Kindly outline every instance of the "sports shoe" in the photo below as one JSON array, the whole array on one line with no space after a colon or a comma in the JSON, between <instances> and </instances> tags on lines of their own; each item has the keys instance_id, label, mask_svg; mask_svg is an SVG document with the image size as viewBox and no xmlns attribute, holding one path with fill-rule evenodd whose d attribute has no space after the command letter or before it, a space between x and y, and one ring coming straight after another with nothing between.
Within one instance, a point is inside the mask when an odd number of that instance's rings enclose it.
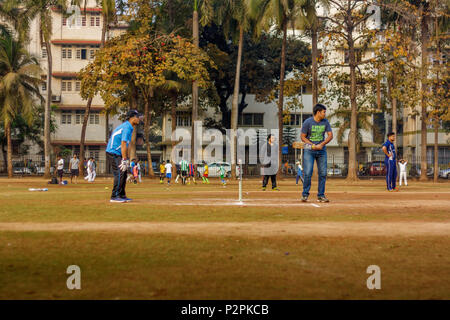
<instances>
[{"instance_id":1,"label":"sports shoe","mask_svg":"<svg viewBox=\"0 0 450 320\"><path fill-rule=\"evenodd\" d=\"M303 202L307 202L308 201L308 197L306 196L302 196L301 201Z\"/></svg>"},{"instance_id":2,"label":"sports shoe","mask_svg":"<svg viewBox=\"0 0 450 320\"><path fill-rule=\"evenodd\" d=\"M262 187L262 191L266 191L266 187Z\"/></svg>"},{"instance_id":3,"label":"sports shoe","mask_svg":"<svg viewBox=\"0 0 450 320\"><path fill-rule=\"evenodd\" d=\"M126 201L124 199L120 198L111 198L110 201L112 203L125 203Z\"/></svg>"},{"instance_id":4,"label":"sports shoe","mask_svg":"<svg viewBox=\"0 0 450 320\"><path fill-rule=\"evenodd\" d=\"M127 197L123 198L119 198L125 201L126 202L130 202L133 200Z\"/></svg>"},{"instance_id":5,"label":"sports shoe","mask_svg":"<svg viewBox=\"0 0 450 320\"><path fill-rule=\"evenodd\" d=\"M317 201L320 202L327 203L329 202L329 198L328 200L325 196L320 196L322 197L318 197Z\"/></svg>"},{"instance_id":6,"label":"sports shoe","mask_svg":"<svg viewBox=\"0 0 450 320\"><path fill-rule=\"evenodd\" d=\"M277 187L273 188L272 187L272 191L279 191L281 190Z\"/></svg>"}]
</instances>

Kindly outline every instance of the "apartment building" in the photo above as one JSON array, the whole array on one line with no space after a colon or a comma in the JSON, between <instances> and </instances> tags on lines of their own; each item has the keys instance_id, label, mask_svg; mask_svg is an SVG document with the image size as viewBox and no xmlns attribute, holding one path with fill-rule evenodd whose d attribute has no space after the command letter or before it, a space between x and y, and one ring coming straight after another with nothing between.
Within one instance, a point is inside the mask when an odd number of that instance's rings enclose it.
<instances>
[{"instance_id":1,"label":"apartment building","mask_svg":"<svg viewBox=\"0 0 450 320\"><path fill-rule=\"evenodd\" d=\"M94 59L96 53L100 48L103 19L100 8L95 0L88 0L86 8L70 8L72 15L65 18L57 7L52 9L52 35L51 39L52 67L52 74L48 75L47 53L45 47L40 40L40 32L37 20L32 21L28 51L38 57L42 70L42 79L46 80L48 76L52 76L52 105L54 105L54 117L57 127L56 131L51 136L51 144L55 152L68 149L75 153L79 153L81 132L85 109L87 101L82 99L80 95L81 82L77 77L77 73L90 62ZM106 128L106 120L104 111L104 103L100 96L95 96L93 100L86 133L86 156L95 158L101 166L100 171L104 171L106 156L105 149L111 130L121 122L115 117L109 117L109 128ZM106 37L107 39L119 34L126 29L126 25L120 24L111 24ZM47 97L47 83L43 83L40 89L42 96Z\"/></svg>"}]
</instances>

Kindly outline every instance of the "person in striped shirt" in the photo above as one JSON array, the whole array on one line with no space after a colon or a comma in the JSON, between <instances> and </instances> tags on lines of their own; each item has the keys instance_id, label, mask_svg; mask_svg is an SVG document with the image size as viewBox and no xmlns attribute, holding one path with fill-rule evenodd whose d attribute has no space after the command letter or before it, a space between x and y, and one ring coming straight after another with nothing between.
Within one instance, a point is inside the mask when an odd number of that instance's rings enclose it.
<instances>
[{"instance_id":1,"label":"person in striped shirt","mask_svg":"<svg viewBox=\"0 0 450 320\"><path fill-rule=\"evenodd\" d=\"M195 185L196 183L195 177L196 169L196 168L194 164L192 163L190 163L188 167L188 183L190 186L191 176Z\"/></svg>"},{"instance_id":2,"label":"person in striped shirt","mask_svg":"<svg viewBox=\"0 0 450 320\"><path fill-rule=\"evenodd\" d=\"M221 181L224 187L226 185L225 176L225 169L221 163L219 169L219 170Z\"/></svg>"},{"instance_id":3,"label":"person in striped shirt","mask_svg":"<svg viewBox=\"0 0 450 320\"><path fill-rule=\"evenodd\" d=\"M180 163L181 174L182 184L184 185L186 184L186 180L188 173L188 163L187 161L183 159Z\"/></svg>"}]
</instances>

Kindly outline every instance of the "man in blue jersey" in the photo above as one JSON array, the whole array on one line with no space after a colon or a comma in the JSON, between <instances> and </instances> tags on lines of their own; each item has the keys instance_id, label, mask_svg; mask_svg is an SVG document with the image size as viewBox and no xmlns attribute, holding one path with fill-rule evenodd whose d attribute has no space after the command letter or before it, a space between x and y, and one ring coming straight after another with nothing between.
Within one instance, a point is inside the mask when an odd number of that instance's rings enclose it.
<instances>
[{"instance_id":1,"label":"man in blue jersey","mask_svg":"<svg viewBox=\"0 0 450 320\"><path fill-rule=\"evenodd\" d=\"M122 203L131 201L132 200L126 197L125 189L127 177L127 173L130 163L128 158L129 150L129 144L131 140L134 127L138 125L142 120L142 115L136 110L130 110L127 114L127 120L113 131L108 143L106 150L107 156L111 163L114 176L114 184L110 202L117 203Z\"/></svg>"},{"instance_id":2,"label":"man in blue jersey","mask_svg":"<svg viewBox=\"0 0 450 320\"><path fill-rule=\"evenodd\" d=\"M387 135L388 139L383 145L382 149L385 154L386 179L387 185L387 191L397 191L396 184L397 173L396 160L397 160L394 143L395 139L395 133L391 132Z\"/></svg>"},{"instance_id":3,"label":"man in blue jersey","mask_svg":"<svg viewBox=\"0 0 450 320\"><path fill-rule=\"evenodd\" d=\"M303 202L307 202L311 185L311 178L313 173L314 161L317 161L318 175L318 188L317 201L322 202L329 202L325 195L325 191L327 170L327 155L326 146L333 138L333 133L330 124L326 118L326 107L320 103L313 107L313 117L309 118L303 123L301 133L301 140L305 143L304 158L303 162L304 168L304 176L303 191L301 201ZM327 138L325 138L325 133L327 133Z\"/></svg>"}]
</instances>

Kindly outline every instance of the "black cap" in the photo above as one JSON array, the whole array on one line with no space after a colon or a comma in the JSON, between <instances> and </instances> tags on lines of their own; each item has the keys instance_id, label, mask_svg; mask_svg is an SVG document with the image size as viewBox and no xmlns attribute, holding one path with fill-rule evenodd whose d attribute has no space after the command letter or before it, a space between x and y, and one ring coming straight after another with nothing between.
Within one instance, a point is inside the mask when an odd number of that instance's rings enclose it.
<instances>
[{"instance_id":1,"label":"black cap","mask_svg":"<svg viewBox=\"0 0 450 320\"><path fill-rule=\"evenodd\" d=\"M137 117L141 119L139 120L142 120L143 115L136 110L132 110L134 109L128 111L126 116L127 120L133 117Z\"/></svg>"}]
</instances>

